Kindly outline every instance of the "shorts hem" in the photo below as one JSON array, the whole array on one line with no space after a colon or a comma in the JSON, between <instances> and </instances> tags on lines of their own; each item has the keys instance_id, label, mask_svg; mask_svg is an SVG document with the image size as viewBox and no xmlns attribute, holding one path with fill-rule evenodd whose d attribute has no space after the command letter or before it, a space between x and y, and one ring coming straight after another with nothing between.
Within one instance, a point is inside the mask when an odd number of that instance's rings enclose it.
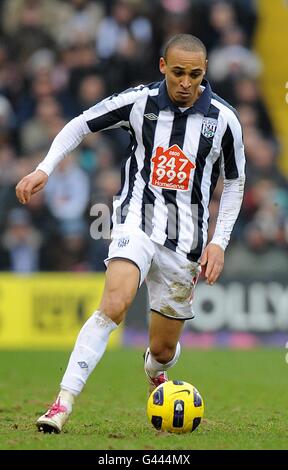
<instances>
[{"instance_id":1,"label":"shorts hem","mask_svg":"<svg viewBox=\"0 0 288 470\"><path fill-rule=\"evenodd\" d=\"M127 261L133 264L138 268L139 272L139 278L138 289L139 289L142 283L141 274L141 270L138 264L133 260L129 258L125 257L116 256L112 256L105 259L104 262L106 267L108 266L108 262L113 260L117 260L118 259Z\"/></svg>"},{"instance_id":2,"label":"shorts hem","mask_svg":"<svg viewBox=\"0 0 288 470\"><path fill-rule=\"evenodd\" d=\"M181 321L190 320L195 318L195 316L189 317L177 317L169 316L155 309L151 308L149 309L154 312L159 314L159 315L163 316L168 319L181 320Z\"/></svg>"}]
</instances>

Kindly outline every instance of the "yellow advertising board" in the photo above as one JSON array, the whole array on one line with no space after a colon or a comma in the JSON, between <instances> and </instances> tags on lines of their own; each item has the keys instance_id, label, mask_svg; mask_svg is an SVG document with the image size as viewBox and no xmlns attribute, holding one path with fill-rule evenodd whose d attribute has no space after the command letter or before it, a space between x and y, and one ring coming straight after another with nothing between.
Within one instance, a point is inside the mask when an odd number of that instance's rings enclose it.
<instances>
[{"instance_id":1,"label":"yellow advertising board","mask_svg":"<svg viewBox=\"0 0 288 470\"><path fill-rule=\"evenodd\" d=\"M40 274L25 276L10 274L0 274L0 349L20 348L51 349L72 347L81 327L89 316L98 308L104 284L104 274L70 273L53 273L49 274ZM111 334L109 346L117 346L121 343L122 331L121 326Z\"/></svg>"}]
</instances>

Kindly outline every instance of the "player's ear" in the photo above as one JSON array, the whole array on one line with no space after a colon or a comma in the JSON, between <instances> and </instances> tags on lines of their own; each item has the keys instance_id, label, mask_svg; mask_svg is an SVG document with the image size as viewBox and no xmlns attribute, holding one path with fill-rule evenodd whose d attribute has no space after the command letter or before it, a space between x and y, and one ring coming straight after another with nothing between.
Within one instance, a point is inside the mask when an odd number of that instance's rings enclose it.
<instances>
[{"instance_id":1,"label":"player's ear","mask_svg":"<svg viewBox=\"0 0 288 470\"><path fill-rule=\"evenodd\" d=\"M159 68L161 73L165 75L166 73L166 63L164 57L161 57L159 63Z\"/></svg>"}]
</instances>

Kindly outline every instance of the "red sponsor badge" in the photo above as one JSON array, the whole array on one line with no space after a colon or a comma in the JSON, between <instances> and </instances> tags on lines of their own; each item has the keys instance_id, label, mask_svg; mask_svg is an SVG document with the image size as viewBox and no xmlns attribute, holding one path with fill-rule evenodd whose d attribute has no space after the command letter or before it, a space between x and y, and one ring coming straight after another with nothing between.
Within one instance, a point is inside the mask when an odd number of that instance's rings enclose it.
<instances>
[{"instance_id":1,"label":"red sponsor badge","mask_svg":"<svg viewBox=\"0 0 288 470\"><path fill-rule=\"evenodd\" d=\"M163 147L157 147L155 156L151 158L152 166L151 177L150 181L153 186L165 189L185 191L189 190L189 183L191 170L195 169L196 165L188 159L178 145L175 144L164 151Z\"/></svg>"}]
</instances>

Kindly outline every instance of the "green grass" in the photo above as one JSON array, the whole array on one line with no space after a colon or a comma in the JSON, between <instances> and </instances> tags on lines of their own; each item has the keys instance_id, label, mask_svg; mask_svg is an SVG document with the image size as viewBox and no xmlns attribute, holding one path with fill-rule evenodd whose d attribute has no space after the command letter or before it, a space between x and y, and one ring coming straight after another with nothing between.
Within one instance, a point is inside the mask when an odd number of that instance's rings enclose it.
<instances>
[{"instance_id":1,"label":"green grass","mask_svg":"<svg viewBox=\"0 0 288 470\"><path fill-rule=\"evenodd\" d=\"M171 379L182 379L195 385L203 396L205 404L205 416L199 428L193 434L177 435L156 432L150 425L146 416L147 389L144 376L141 351L122 349L107 352L90 379L83 393L79 396L70 420L61 435L44 435L37 432L34 422L55 396L69 356L69 352L0 352L0 449L83 449L120 450L127 449L156 450L228 449L288 449L288 413L287 400L288 366L285 362L285 349L260 349L251 351L217 350L206 351L184 350L178 363L170 373Z\"/></svg>"}]
</instances>

